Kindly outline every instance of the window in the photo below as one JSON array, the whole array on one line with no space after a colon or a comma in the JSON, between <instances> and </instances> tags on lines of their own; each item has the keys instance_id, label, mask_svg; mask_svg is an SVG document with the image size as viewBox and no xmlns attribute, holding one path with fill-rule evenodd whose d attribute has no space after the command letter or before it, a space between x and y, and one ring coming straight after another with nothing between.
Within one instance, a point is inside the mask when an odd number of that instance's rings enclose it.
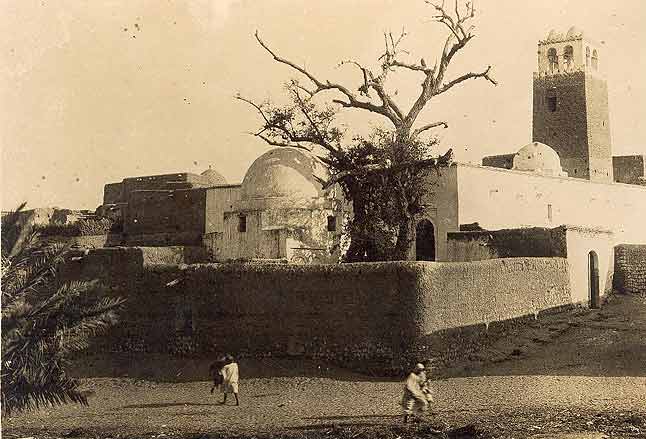
<instances>
[{"instance_id":1,"label":"window","mask_svg":"<svg viewBox=\"0 0 646 439\"><path fill-rule=\"evenodd\" d=\"M588 47L586 47L586 66L589 67L590 65L590 48Z\"/></svg>"},{"instance_id":2,"label":"window","mask_svg":"<svg viewBox=\"0 0 646 439\"><path fill-rule=\"evenodd\" d=\"M247 226L246 217L247 216L241 215L237 218L239 218L238 227L238 231L242 233L243 233L247 231Z\"/></svg>"},{"instance_id":3,"label":"window","mask_svg":"<svg viewBox=\"0 0 646 439\"><path fill-rule=\"evenodd\" d=\"M552 222L553 218L552 204L548 204L547 207L548 222Z\"/></svg>"},{"instance_id":4,"label":"window","mask_svg":"<svg viewBox=\"0 0 646 439\"><path fill-rule=\"evenodd\" d=\"M573 48L570 44L564 48L563 59L564 57L565 70L568 71L571 69L573 61Z\"/></svg>"},{"instance_id":5,"label":"window","mask_svg":"<svg viewBox=\"0 0 646 439\"><path fill-rule=\"evenodd\" d=\"M335 232L336 230L336 217L334 216L328 216L327 219L327 231L330 232Z\"/></svg>"},{"instance_id":6,"label":"window","mask_svg":"<svg viewBox=\"0 0 646 439\"><path fill-rule=\"evenodd\" d=\"M555 48L550 48L548 51L548 55L549 69L550 73L558 72L559 70L558 61L558 57L557 52Z\"/></svg>"},{"instance_id":7,"label":"window","mask_svg":"<svg viewBox=\"0 0 646 439\"><path fill-rule=\"evenodd\" d=\"M598 57L596 49L594 51L593 49L592 60L592 68L595 70L599 69L598 68Z\"/></svg>"},{"instance_id":8,"label":"window","mask_svg":"<svg viewBox=\"0 0 646 439\"><path fill-rule=\"evenodd\" d=\"M555 112L557 109L557 97L555 96L549 96L551 97L547 97L547 106L549 111L551 112Z\"/></svg>"}]
</instances>

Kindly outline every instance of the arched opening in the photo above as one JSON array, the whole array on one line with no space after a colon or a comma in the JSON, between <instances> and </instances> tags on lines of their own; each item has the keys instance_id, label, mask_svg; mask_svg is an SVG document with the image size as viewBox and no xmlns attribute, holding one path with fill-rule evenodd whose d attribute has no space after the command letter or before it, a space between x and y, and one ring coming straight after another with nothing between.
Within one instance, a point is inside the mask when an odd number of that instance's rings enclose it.
<instances>
[{"instance_id":1,"label":"arched opening","mask_svg":"<svg viewBox=\"0 0 646 439\"><path fill-rule=\"evenodd\" d=\"M590 52L590 48L588 47L586 47L586 66L589 67L590 67L590 56L591 58Z\"/></svg>"},{"instance_id":2,"label":"arched opening","mask_svg":"<svg viewBox=\"0 0 646 439\"><path fill-rule=\"evenodd\" d=\"M566 71L570 71L573 65L573 48L571 45L567 45L566 47L565 45L563 56L564 60L565 68Z\"/></svg>"},{"instance_id":3,"label":"arched opening","mask_svg":"<svg viewBox=\"0 0 646 439\"><path fill-rule=\"evenodd\" d=\"M416 260L421 261L435 261L435 240L434 227L432 222L426 219L419 221L416 227Z\"/></svg>"},{"instance_id":4,"label":"arched opening","mask_svg":"<svg viewBox=\"0 0 646 439\"><path fill-rule=\"evenodd\" d=\"M592 55L592 68L595 70L599 69L598 68L598 57L596 49L594 49Z\"/></svg>"},{"instance_id":5,"label":"arched opening","mask_svg":"<svg viewBox=\"0 0 646 439\"><path fill-rule=\"evenodd\" d=\"M184 299L182 301L176 304L175 311L175 325L176 335L183 337L188 337L192 336L195 328L194 323L193 309L190 303L187 303Z\"/></svg>"},{"instance_id":6,"label":"arched opening","mask_svg":"<svg viewBox=\"0 0 646 439\"><path fill-rule=\"evenodd\" d=\"M547 56L548 56L549 68L550 73L558 72L559 69L558 64L558 57L557 52L555 48L549 48Z\"/></svg>"},{"instance_id":7,"label":"arched opening","mask_svg":"<svg viewBox=\"0 0 646 439\"><path fill-rule=\"evenodd\" d=\"M590 308L599 308L600 297L599 274L598 256L595 251L590 251L588 256L589 262L589 302Z\"/></svg>"}]
</instances>

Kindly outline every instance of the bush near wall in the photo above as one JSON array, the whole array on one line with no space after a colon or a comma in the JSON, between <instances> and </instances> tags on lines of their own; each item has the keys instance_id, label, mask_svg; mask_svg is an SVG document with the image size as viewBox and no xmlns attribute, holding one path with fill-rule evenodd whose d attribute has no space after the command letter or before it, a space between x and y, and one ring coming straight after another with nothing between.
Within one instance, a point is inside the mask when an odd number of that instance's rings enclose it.
<instances>
[{"instance_id":1,"label":"bush near wall","mask_svg":"<svg viewBox=\"0 0 646 439\"><path fill-rule=\"evenodd\" d=\"M42 237L55 236L63 236L67 237L105 235L111 232L117 233L121 231L121 224L107 218L100 218L96 219L82 219L74 223L66 224L51 224L40 226L36 226L35 229Z\"/></svg>"},{"instance_id":2,"label":"bush near wall","mask_svg":"<svg viewBox=\"0 0 646 439\"><path fill-rule=\"evenodd\" d=\"M646 293L646 245L627 245L623 244L615 247L615 270L613 286L616 290L628 293Z\"/></svg>"},{"instance_id":3,"label":"bush near wall","mask_svg":"<svg viewBox=\"0 0 646 439\"><path fill-rule=\"evenodd\" d=\"M100 352L138 352L175 355L208 355L213 352L231 352L243 357L296 355L339 363L359 370L396 371L408 367L411 361L429 355L440 356L447 352L446 337L433 338L433 334L465 326L485 325L494 319L511 319L570 303L566 260L556 258L519 258L467 263L432 263L410 262L302 266L278 264L234 264L144 265L141 249L107 248L91 252L81 260L68 264L65 275L74 278L98 278L104 280L112 294L128 298L119 326L95 349Z\"/></svg>"}]
</instances>

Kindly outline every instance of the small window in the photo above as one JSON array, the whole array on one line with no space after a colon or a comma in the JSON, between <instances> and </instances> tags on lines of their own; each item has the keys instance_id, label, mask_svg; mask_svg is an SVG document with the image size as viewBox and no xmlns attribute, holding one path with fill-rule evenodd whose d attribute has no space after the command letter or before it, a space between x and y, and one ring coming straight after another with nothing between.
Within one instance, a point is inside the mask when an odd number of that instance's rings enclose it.
<instances>
[{"instance_id":1,"label":"small window","mask_svg":"<svg viewBox=\"0 0 646 439\"><path fill-rule=\"evenodd\" d=\"M573 65L573 48L570 44L564 48L564 50L563 57L565 66L565 70L567 71L571 70L571 69Z\"/></svg>"},{"instance_id":2,"label":"small window","mask_svg":"<svg viewBox=\"0 0 646 439\"><path fill-rule=\"evenodd\" d=\"M331 232L335 232L337 227L336 220L336 216L328 216L327 219L327 231Z\"/></svg>"},{"instance_id":3,"label":"small window","mask_svg":"<svg viewBox=\"0 0 646 439\"><path fill-rule=\"evenodd\" d=\"M554 96L552 96L547 98L547 106L549 111L551 112L555 112L557 109L557 98Z\"/></svg>"},{"instance_id":4,"label":"small window","mask_svg":"<svg viewBox=\"0 0 646 439\"><path fill-rule=\"evenodd\" d=\"M242 215L237 218L239 218L238 229L239 232L243 233L247 231L247 227L246 216Z\"/></svg>"},{"instance_id":5,"label":"small window","mask_svg":"<svg viewBox=\"0 0 646 439\"><path fill-rule=\"evenodd\" d=\"M550 73L555 73L559 71L559 67L558 58L557 52L555 48L550 48L548 51L548 55L549 69Z\"/></svg>"},{"instance_id":6,"label":"small window","mask_svg":"<svg viewBox=\"0 0 646 439\"><path fill-rule=\"evenodd\" d=\"M590 52L590 48L588 47L586 47L586 66L589 67L590 65L590 56L591 58Z\"/></svg>"},{"instance_id":7,"label":"small window","mask_svg":"<svg viewBox=\"0 0 646 439\"><path fill-rule=\"evenodd\" d=\"M598 68L598 59L597 50L595 49L592 54L592 68L595 70L599 69Z\"/></svg>"},{"instance_id":8,"label":"small window","mask_svg":"<svg viewBox=\"0 0 646 439\"><path fill-rule=\"evenodd\" d=\"M552 204L548 204L547 207L548 222L552 222L553 218Z\"/></svg>"}]
</instances>

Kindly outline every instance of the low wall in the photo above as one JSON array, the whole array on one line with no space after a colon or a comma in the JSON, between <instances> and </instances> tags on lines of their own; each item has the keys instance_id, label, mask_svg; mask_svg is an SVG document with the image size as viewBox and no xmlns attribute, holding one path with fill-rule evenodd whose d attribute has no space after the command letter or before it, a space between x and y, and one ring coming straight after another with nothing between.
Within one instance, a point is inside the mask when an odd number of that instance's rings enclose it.
<instances>
[{"instance_id":1,"label":"low wall","mask_svg":"<svg viewBox=\"0 0 646 439\"><path fill-rule=\"evenodd\" d=\"M568 264L564 258L511 258L464 263L445 263L425 264L420 266L417 281L420 302L418 303L421 320L420 333L427 334L446 329L505 320L536 314L543 310L565 305L571 302L569 285Z\"/></svg>"},{"instance_id":2,"label":"low wall","mask_svg":"<svg viewBox=\"0 0 646 439\"><path fill-rule=\"evenodd\" d=\"M42 241L48 243L61 243L68 244L72 246L88 248L100 248L118 245L122 244L122 236L117 233L109 233L111 234L95 235L71 236L60 236L58 235L42 237Z\"/></svg>"},{"instance_id":3,"label":"low wall","mask_svg":"<svg viewBox=\"0 0 646 439\"><path fill-rule=\"evenodd\" d=\"M329 360L364 369L398 369L413 358L442 351L442 346L428 346L433 334L462 326L487 325L492 321L517 318L570 303L567 262L559 258L530 258L504 259L467 263L436 263L406 262L303 266L270 264L144 265L141 249L102 249L93 261L84 259L73 263L66 273L67 278L99 277L106 282L108 294L126 297L127 304L119 325L95 347L98 352L120 351L177 354L203 354L213 352L233 352L242 357L296 355ZM114 266L108 271L95 268L100 258Z\"/></svg>"},{"instance_id":4,"label":"low wall","mask_svg":"<svg viewBox=\"0 0 646 439\"><path fill-rule=\"evenodd\" d=\"M179 231L175 232L150 233L144 234L124 234L124 241L127 246L157 246L161 247L170 246L196 246L202 244L202 233L198 231Z\"/></svg>"},{"instance_id":5,"label":"low wall","mask_svg":"<svg viewBox=\"0 0 646 439\"><path fill-rule=\"evenodd\" d=\"M455 262L459 262L503 258L526 257L566 257L567 253L565 233L565 228L561 227L553 228L534 228L507 229L491 231L471 231L449 232L447 236L447 260Z\"/></svg>"},{"instance_id":6,"label":"low wall","mask_svg":"<svg viewBox=\"0 0 646 439\"><path fill-rule=\"evenodd\" d=\"M200 246L168 246L166 247L137 247L142 251L143 261L144 264L190 264L210 261L207 250Z\"/></svg>"},{"instance_id":7,"label":"low wall","mask_svg":"<svg viewBox=\"0 0 646 439\"><path fill-rule=\"evenodd\" d=\"M615 265L614 288L620 291L630 293L646 293L646 245L619 245L615 247Z\"/></svg>"}]
</instances>

